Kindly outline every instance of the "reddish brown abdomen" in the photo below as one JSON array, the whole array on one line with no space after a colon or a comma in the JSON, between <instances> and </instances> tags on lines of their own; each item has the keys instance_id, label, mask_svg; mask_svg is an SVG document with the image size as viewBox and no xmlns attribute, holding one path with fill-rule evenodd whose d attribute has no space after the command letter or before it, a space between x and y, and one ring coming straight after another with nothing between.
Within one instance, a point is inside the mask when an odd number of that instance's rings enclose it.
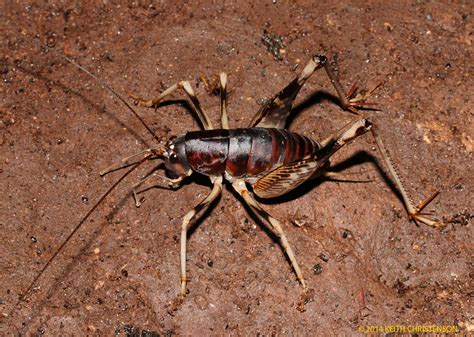
<instances>
[{"instance_id":1,"label":"reddish brown abdomen","mask_svg":"<svg viewBox=\"0 0 474 337\"><path fill-rule=\"evenodd\" d=\"M207 175L220 175L225 172L234 177L243 177L256 176L283 164L300 160L307 155L315 153L319 149L320 145L311 139L284 129L251 128L241 129L222 130L222 129L191 132L186 134L185 139L186 156L190 167L195 171Z\"/></svg>"}]
</instances>

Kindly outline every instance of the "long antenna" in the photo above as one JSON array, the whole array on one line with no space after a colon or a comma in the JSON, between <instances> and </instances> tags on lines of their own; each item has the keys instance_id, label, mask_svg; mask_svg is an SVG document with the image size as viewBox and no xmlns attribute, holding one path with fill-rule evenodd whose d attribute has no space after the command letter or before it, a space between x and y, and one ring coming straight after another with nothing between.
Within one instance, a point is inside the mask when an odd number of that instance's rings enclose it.
<instances>
[{"instance_id":1,"label":"long antenna","mask_svg":"<svg viewBox=\"0 0 474 337\"><path fill-rule=\"evenodd\" d=\"M128 108L132 113L142 124L153 137L155 139L160 143L161 140L154 132L145 122L140 116L126 100L119 94L109 85L94 74L73 60L67 57L68 56L61 55L64 59L96 80L103 87L110 92Z\"/></svg>"},{"instance_id":2,"label":"long antenna","mask_svg":"<svg viewBox=\"0 0 474 337\"><path fill-rule=\"evenodd\" d=\"M24 293L20 296L19 301L15 307L17 307L19 303L25 300L31 291L33 287L51 263L62 250L72 237L82 226L85 222L107 196L111 193L113 189L140 165L153 155L150 154L142 159L131 168L116 181L102 196L95 204L80 221L73 230L49 259L48 261L37 275L30 284Z\"/></svg>"}]
</instances>

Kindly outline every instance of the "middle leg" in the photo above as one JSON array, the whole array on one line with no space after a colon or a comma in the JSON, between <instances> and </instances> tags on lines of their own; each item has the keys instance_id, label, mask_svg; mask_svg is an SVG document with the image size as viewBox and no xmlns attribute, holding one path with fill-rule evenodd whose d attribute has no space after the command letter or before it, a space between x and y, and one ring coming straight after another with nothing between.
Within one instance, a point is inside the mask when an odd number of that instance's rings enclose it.
<instances>
[{"instance_id":1,"label":"middle leg","mask_svg":"<svg viewBox=\"0 0 474 337\"><path fill-rule=\"evenodd\" d=\"M236 180L232 185L235 190L241 195L247 205L251 207L254 211L268 223L274 231L278 237L282 246L291 262L293 269L294 269L298 279L305 290L307 289L303 274L298 264L294 253L283 230L281 225L278 220L273 217L261 207L261 205L255 200L247 189L243 180Z\"/></svg>"},{"instance_id":2,"label":"middle leg","mask_svg":"<svg viewBox=\"0 0 474 337\"><path fill-rule=\"evenodd\" d=\"M183 217L181 233L180 250L181 281L180 298L184 298L186 294L186 285L187 281L186 274L186 255L187 233L188 228L190 223L200 211L206 209L220 194L222 190L222 184L223 180L222 176L217 177L209 177L214 184L212 190L209 195L190 211Z\"/></svg>"}]
</instances>

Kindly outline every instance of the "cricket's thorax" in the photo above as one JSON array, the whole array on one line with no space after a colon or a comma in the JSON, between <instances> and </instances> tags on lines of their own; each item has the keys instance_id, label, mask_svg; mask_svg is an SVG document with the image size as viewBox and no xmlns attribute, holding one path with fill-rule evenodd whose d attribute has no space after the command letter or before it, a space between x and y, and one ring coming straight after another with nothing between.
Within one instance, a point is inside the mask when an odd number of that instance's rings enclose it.
<instances>
[{"instance_id":1,"label":"cricket's thorax","mask_svg":"<svg viewBox=\"0 0 474 337\"><path fill-rule=\"evenodd\" d=\"M175 149L184 149L184 153L180 159L186 158L186 165L194 171L206 175L220 175L225 174L232 177L254 177L281 165L299 160L308 155L313 154L320 148L320 144L309 138L283 129L261 128L243 128L241 129L220 129L190 132L181 137L177 138L174 144Z\"/></svg>"}]
</instances>

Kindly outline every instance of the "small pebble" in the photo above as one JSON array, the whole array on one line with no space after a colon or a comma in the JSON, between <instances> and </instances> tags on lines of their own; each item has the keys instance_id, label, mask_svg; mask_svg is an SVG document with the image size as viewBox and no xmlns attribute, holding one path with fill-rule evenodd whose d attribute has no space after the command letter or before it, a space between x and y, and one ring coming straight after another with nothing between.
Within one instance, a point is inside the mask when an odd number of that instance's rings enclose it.
<instances>
[{"instance_id":1,"label":"small pebble","mask_svg":"<svg viewBox=\"0 0 474 337\"><path fill-rule=\"evenodd\" d=\"M316 263L313 267L313 270L316 275L317 275L321 274L323 270L322 266L318 263L317 265Z\"/></svg>"}]
</instances>

